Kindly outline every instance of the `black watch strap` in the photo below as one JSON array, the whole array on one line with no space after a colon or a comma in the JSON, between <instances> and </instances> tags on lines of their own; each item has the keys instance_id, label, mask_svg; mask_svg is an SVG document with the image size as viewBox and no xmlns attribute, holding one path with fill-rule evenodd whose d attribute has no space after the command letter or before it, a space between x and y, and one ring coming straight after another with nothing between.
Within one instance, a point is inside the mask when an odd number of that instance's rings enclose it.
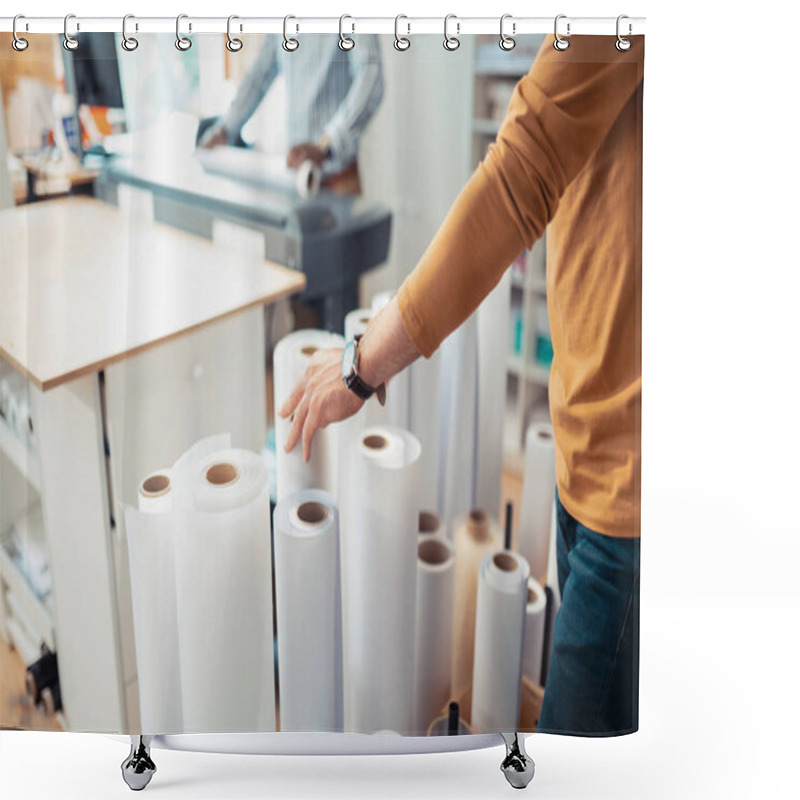
<instances>
[{"instance_id":1,"label":"black watch strap","mask_svg":"<svg viewBox=\"0 0 800 800\"><path fill-rule=\"evenodd\" d=\"M357 374L353 374L348 380L347 384L348 388L356 394L360 399L367 400L376 392L373 388L367 385Z\"/></svg>"}]
</instances>

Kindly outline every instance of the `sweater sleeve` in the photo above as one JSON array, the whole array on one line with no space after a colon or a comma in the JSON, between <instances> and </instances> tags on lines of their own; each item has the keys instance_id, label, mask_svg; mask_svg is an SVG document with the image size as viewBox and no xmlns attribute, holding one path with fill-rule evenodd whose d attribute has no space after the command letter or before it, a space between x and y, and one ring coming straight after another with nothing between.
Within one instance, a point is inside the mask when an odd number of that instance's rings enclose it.
<instances>
[{"instance_id":1,"label":"sweater sleeve","mask_svg":"<svg viewBox=\"0 0 800 800\"><path fill-rule=\"evenodd\" d=\"M556 213L561 195L596 151L641 80L644 45L643 36L631 37L632 46L626 53L616 50L612 36L575 36L566 52L553 49L553 36L546 38L529 73L518 82L496 140L454 203L430 245L398 291L399 309L406 331L422 355L429 357L446 337L472 314L522 249L531 247Z\"/></svg>"}]
</instances>

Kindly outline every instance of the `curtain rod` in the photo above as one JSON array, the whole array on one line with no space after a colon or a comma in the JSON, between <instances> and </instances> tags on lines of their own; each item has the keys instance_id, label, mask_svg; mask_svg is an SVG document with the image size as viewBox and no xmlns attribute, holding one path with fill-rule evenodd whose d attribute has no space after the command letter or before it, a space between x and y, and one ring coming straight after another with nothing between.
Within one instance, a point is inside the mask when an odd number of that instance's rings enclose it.
<instances>
[{"instance_id":1,"label":"curtain rod","mask_svg":"<svg viewBox=\"0 0 800 800\"><path fill-rule=\"evenodd\" d=\"M617 31L617 18L572 17L560 15L558 23L560 35L615 35ZM448 32L452 35L500 34L500 17L455 17L450 18ZM233 19L230 32L237 34L284 34L284 17L242 17ZM347 16L341 27L345 34L372 33L395 34L396 17L363 17ZM290 19L288 31L292 34L338 34L340 30L340 17L313 17L297 16ZM92 32L122 32L122 17L84 17L75 15L69 17L69 32L71 36ZM510 35L553 33L555 17L516 17L506 15L503 30ZM201 33L225 34L228 29L228 17L202 17L183 15L179 26L183 35ZM65 17L21 17L17 20L17 34L64 34ZM444 17L408 17L400 17L398 24L399 35L410 36L417 34L444 34ZM176 17L133 17L128 20L127 33L176 33ZM642 16L624 18L621 31L622 36L645 34L645 20ZM0 32L13 31L13 17L0 17Z\"/></svg>"}]
</instances>

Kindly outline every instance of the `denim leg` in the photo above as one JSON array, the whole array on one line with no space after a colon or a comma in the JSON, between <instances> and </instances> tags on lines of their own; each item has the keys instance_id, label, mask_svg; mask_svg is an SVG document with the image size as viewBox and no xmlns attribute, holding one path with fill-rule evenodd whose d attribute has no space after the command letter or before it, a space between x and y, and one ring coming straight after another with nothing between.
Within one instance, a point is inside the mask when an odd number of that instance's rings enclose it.
<instances>
[{"instance_id":1,"label":"denim leg","mask_svg":"<svg viewBox=\"0 0 800 800\"><path fill-rule=\"evenodd\" d=\"M557 499L557 519L564 522L564 535L559 537L567 564L562 565L559 557L559 581L562 585L562 603L554 624L553 647L538 730L553 733L608 735L636 730L638 726L639 540L610 537L594 532L574 520Z\"/></svg>"}]
</instances>

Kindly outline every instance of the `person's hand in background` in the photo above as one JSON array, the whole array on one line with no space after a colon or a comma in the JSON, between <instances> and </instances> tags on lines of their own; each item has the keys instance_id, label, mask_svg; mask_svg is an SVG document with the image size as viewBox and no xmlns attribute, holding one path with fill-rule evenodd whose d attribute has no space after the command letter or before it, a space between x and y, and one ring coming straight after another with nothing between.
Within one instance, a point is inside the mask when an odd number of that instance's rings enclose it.
<instances>
[{"instance_id":1,"label":"person's hand in background","mask_svg":"<svg viewBox=\"0 0 800 800\"><path fill-rule=\"evenodd\" d=\"M328 150L312 143L302 143L292 147L287 156L287 166L292 169L297 169L306 161L310 161L320 167L329 155Z\"/></svg>"},{"instance_id":2,"label":"person's hand in background","mask_svg":"<svg viewBox=\"0 0 800 800\"><path fill-rule=\"evenodd\" d=\"M197 146L210 149L219 146L228 144L228 136L224 126L217 124L208 128L199 139Z\"/></svg>"},{"instance_id":3,"label":"person's hand in background","mask_svg":"<svg viewBox=\"0 0 800 800\"><path fill-rule=\"evenodd\" d=\"M310 458L312 439L317 430L331 424L348 418L359 411L364 402L346 387L341 372L342 348L320 350L314 356L303 377L279 410L280 417L286 418L293 415L292 426L285 445L285 451L290 453L302 436L304 462L308 462Z\"/></svg>"}]
</instances>

